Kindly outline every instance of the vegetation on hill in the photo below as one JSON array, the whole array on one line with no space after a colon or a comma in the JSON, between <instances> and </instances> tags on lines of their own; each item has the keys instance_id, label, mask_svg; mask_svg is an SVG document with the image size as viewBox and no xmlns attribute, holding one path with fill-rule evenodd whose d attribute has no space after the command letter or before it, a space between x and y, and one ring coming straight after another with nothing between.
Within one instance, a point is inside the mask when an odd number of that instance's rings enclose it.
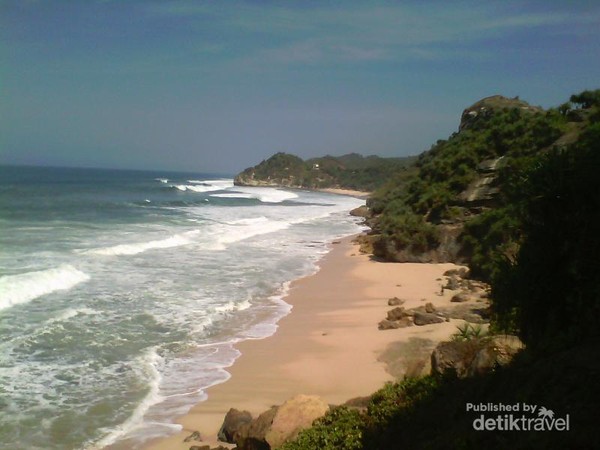
<instances>
[{"instance_id":1,"label":"vegetation on hill","mask_svg":"<svg viewBox=\"0 0 600 450\"><path fill-rule=\"evenodd\" d=\"M246 169L235 177L235 184L240 185L267 186L271 185L311 189L326 188L341 188L369 192L381 186L384 181L397 172L408 172L416 157L400 158L383 158L376 156L365 157L355 153L338 157L328 156L310 159L305 161L294 155L283 153L277 153L256 166Z\"/></svg>"},{"instance_id":2,"label":"vegetation on hill","mask_svg":"<svg viewBox=\"0 0 600 450\"><path fill-rule=\"evenodd\" d=\"M384 259L399 261L449 261L470 263L473 275L490 282L497 273L503 259L513 257L523 236L518 211L522 195L519 186L523 177L553 147L564 148L578 139L579 135L592 124L597 111L595 90L572 97L573 102L546 111L537 107L531 107L521 100L495 96L479 101L463 113L459 131L445 140L440 140L428 151L419 156L415 169L411 173L393 177L368 200L374 217L371 221L373 252Z\"/></svg>"},{"instance_id":3,"label":"vegetation on hill","mask_svg":"<svg viewBox=\"0 0 600 450\"><path fill-rule=\"evenodd\" d=\"M373 395L365 411L344 407L335 408L325 416L314 423L312 428L302 431L295 441L284 444L281 450L335 450L428 449L503 450L508 449L600 449L600 436L597 432L597 399L600 395L598 347L599 341L595 339L575 349L558 352L542 360L534 360L522 355L509 366L484 376L463 379L428 376L388 384ZM514 414L515 418L535 418L542 407L552 411L557 419L569 416L569 431L475 431L474 420L480 417L493 418L502 413L466 411L468 404L520 405L520 411ZM532 414L522 412L524 403L536 406L538 411Z\"/></svg>"},{"instance_id":4,"label":"vegetation on hill","mask_svg":"<svg viewBox=\"0 0 600 450\"><path fill-rule=\"evenodd\" d=\"M578 142L563 150L556 149L541 157L516 188L521 199L513 204L514 214L524 237L515 258L511 260L502 260L493 282L493 297L499 328L518 331L530 348L537 351L573 345L600 334L596 318L600 316L600 281L597 258L600 253L600 236L598 232L600 220L600 129L600 122L592 125L584 132Z\"/></svg>"},{"instance_id":5,"label":"vegetation on hill","mask_svg":"<svg viewBox=\"0 0 600 450\"><path fill-rule=\"evenodd\" d=\"M448 374L407 380L387 385L373 395L366 411L343 407L335 409L285 446L283 450L412 448L453 449L600 448L600 435L596 432L597 400L600 396L600 328L596 325L600 310L600 289L597 258L600 253L600 176L600 90L576 95L563 111L535 112L535 116L506 120L513 112L501 111L499 121L505 128L522 123L546 129L555 141L574 131L567 116L580 118L576 138L567 145L548 147L548 138L525 128L520 134L531 138L512 137L520 148L510 148L499 154L497 145L487 155L513 157L512 165L498 176L510 181L500 181L495 208L486 209L469 222L464 235L481 237L481 248L473 252L495 256L490 268L495 329L516 332L528 346L509 366L478 377L458 379ZM570 431L475 431L473 421L479 417L494 418L501 413L468 413L466 404L537 405L539 417L569 417ZM375 200L385 193L393 202L392 190L402 198L401 204L411 216L422 217L424 225L435 226L429 216L432 206L421 209L409 200L415 181L404 180L382 190ZM431 155L420 158L419 169L437 164ZM447 144L437 143L436 150L444 160L451 157L444 154ZM448 185L444 189L448 197L455 198L457 192ZM384 204L380 213L385 221L390 212ZM484 274L483 259L475 262ZM484 120L495 130L497 121ZM513 242L513 249L507 254L507 242ZM431 172L424 171L424 176L431 182ZM523 416L522 409L514 415L517 419ZM442 208L456 206L450 202Z\"/></svg>"}]
</instances>

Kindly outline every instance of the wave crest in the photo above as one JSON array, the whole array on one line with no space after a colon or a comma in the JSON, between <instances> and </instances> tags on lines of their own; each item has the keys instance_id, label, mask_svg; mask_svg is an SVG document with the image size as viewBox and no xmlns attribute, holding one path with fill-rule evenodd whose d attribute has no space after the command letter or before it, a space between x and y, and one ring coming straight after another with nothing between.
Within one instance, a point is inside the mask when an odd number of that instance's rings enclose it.
<instances>
[{"instance_id":1,"label":"wave crest","mask_svg":"<svg viewBox=\"0 0 600 450\"><path fill-rule=\"evenodd\" d=\"M46 294L59 290L67 290L82 282L89 280L91 278L87 274L78 270L69 264L64 264L58 267L45 270L25 273L16 275L6 276L0 278L0 310L19 304L25 303Z\"/></svg>"},{"instance_id":2,"label":"wave crest","mask_svg":"<svg viewBox=\"0 0 600 450\"><path fill-rule=\"evenodd\" d=\"M128 255L132 255L141 253L151 249L159 249L176 247L188 244L191 242L191 237L200 233L200 230L193 230L188 232L177 234L165 239L132 244L122 244L114 246L94 249L86 251L86 253L109 256Z\"/></svg>"}]
</instances>

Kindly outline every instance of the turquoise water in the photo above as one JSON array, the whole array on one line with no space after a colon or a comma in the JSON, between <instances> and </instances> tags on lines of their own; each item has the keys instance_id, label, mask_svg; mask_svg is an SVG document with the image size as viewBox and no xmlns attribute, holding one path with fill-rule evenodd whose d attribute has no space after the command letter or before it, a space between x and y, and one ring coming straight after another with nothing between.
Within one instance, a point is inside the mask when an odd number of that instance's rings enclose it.
<instances>
[{"instance_id":1,"label":"turquoise water","mask_svg":"<svg viewBox=\"0 0 600 450\"><path fill-rule=\"evenodd\" d=\"M50 168L0 167L0 424L0 449L74 449L100 447L126 438L137 442L178 429L172 420L206 397L205 388L228 379L227 367L240 355L233 345L243 339L263 338L275 332L277 320L290 311L283 299L289 281L314 272L330 240L358 232L361 226L346 213L363 202L354 198L307 191L234 187L230 178L205 174Z\"/></svg>"}]
</instances>

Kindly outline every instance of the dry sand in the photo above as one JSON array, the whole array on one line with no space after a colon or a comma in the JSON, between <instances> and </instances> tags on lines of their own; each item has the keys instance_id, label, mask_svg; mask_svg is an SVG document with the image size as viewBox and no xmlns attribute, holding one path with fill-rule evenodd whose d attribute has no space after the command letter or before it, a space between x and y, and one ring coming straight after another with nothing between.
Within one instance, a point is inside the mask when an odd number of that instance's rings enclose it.
<instances>
[{"instance_id":1,"label":"dry sand","mask_svg":"<svg viewBox=\"0 0 600 450\"><path fill-rule=\"evenodd\" d=\"M452 264L405 264L377 262L360 253L349 237L334 246L322 261L319 273L294 282L285 300L293 306L292 312L281 320L274 336L262 340L246 341L237 345L242 354L229 370L231 377L227 382L207 389L208 399L198 404L186 415L177 420L184 428L174 436L149 442L144 448L155 450L188 450L194 442L183 443L183 439L194 431L200 431L205 443L216 444L216 434L227 411L232 407L249 410L254 416L299 393L320 395L330 404L339 404L351 398L369 394L408 370L416 351L422 357L439 341L446 339L456 331L457 321L385 331L378 330L377 325L391 308L387 304L388 299L395 296L406 300L405 308L418 307L428 301L439 307L450 306L451 291L440 296L443 272L456 266ZM127 448L120 445L113 448Z\"/></svg>"},{"instance_id":2,"label":"dry sand","mask_svg":"<svg viewBox=\"0 0 600 450\"><path fill-rule=\"evenodd\" d=\"M360 191L348 189L338 188L320 188L315 190L320 192L324 192L333 194L350 196L360 198L368 198L371 194L370 192Z\"/></svg>"}]
</instances>

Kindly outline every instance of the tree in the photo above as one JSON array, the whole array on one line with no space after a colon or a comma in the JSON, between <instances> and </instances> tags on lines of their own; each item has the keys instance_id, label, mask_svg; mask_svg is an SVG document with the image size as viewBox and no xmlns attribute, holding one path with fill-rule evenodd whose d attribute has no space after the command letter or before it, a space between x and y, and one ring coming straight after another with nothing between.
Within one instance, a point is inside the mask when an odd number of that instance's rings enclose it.
<instances>
[{"instance_id":1,"label":"tree","mask_svg":"<svg viewBox=\"0 0 600 450\"><path fill-rule=\"evenodd\" d=\"M586 90L578 94L575 94L570 97L570 101L575 104L579 105L583 108L590 108L594 106L600 106L600 89L595 90Z\"/></svg>"},{"instance_id":2,"label":"tree","mask_svg":"<svg viewBox=\"0 0 600 450\"><path fill-rule=\"evenodd\" d=\"M521 222L525 238L517 255L516 263L505 262L492 287L497 324L504 328L517 327L523 339L533 350L570 346L585 338L600 335L597 319L600 315L600 289L598 257L600 253L600 234L597 227L600 222L600 123L590 127L577 143L565 151L555 150L548 154L529 175L521 187L523 202Z\"/></svg>"}]
</instances>

